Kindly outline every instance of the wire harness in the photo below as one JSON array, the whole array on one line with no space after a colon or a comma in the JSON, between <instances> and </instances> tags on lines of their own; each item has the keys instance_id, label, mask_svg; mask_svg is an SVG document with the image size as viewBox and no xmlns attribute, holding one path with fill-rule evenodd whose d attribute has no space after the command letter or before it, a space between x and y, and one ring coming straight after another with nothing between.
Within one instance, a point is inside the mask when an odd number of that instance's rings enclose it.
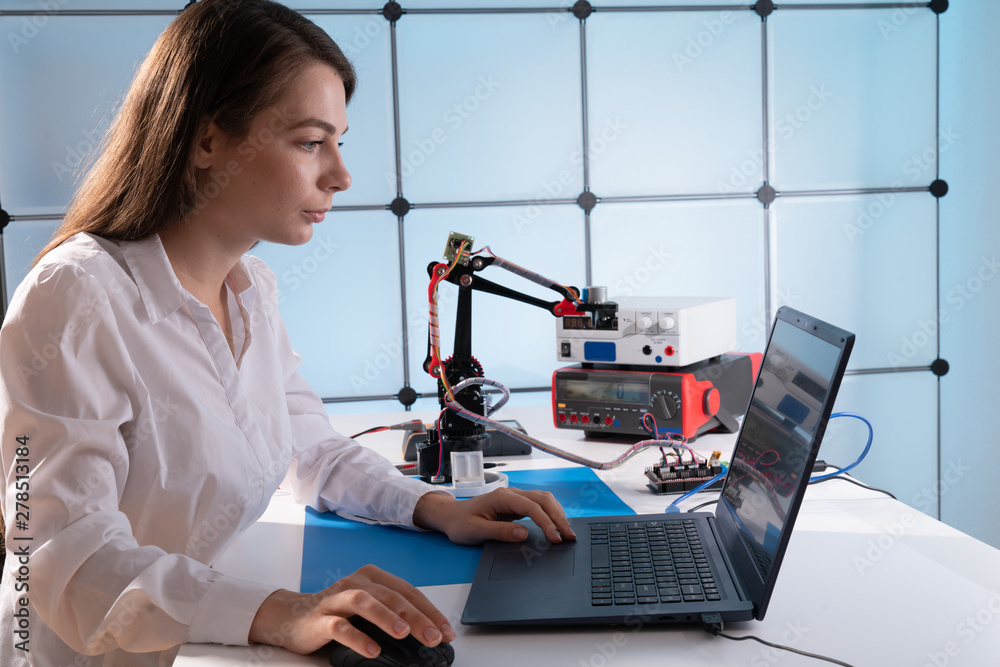
<instances>
[{"instance_id":1,"label":"wire harness","mask_svg":"<svg viewBox=\"0 0 1000 667\"><path fill-rule=\"evenodd\" d=\"M595 461L550 445L538 439L523 433L501 422L492 419L490 415L496 412L509 400L510 391L500 383L486 378L470 377L452 387L454 395L471 385L481 385L495 387L501 391L502 397L498 403L488 408L486 416L479 415L464 408L451 395L445 399L446 407L468 420L484 425L488 425L536 448L552 455L593 469L606 470L617 468L644 450L655 447L670 446L687 446L684 437L671 435L670 439L653 439L641 441L633 445L617 458L606 462Z\"/></svg>"}]
</instances>

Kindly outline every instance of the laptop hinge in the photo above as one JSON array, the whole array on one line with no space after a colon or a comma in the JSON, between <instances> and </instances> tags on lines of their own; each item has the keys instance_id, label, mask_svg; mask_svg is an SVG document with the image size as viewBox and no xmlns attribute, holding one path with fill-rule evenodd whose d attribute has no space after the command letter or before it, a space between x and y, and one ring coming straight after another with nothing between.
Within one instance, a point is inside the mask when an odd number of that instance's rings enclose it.
<instances>
[{"instance_id":1,"label":"laptop hinge","mask_svg":"<svg viewBox=\"0 0 1000 667\"><path fill-rule=\"evenodd\" d=\"M719 552L736 590L741 600L746 601L752 601L750 593L734 563L731 560L719 530L716 516L708 516L707 522L719 547Z\"/></svg>"}]
</instances>

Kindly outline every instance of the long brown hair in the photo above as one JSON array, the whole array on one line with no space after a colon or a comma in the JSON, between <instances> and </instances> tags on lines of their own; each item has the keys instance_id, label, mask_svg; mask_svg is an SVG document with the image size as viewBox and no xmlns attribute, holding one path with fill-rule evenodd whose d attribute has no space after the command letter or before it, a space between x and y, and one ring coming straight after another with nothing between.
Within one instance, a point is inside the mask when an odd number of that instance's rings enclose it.
<instances>
[{"instance_id":1,"label":"long brown hair","mask_svg":"<svg viewBox=\"0 0 1000 667\"><path fill-rule=\"evenodd\" d=\"M318 61L333 66L343 81L348 102L356 86L356 71L338 46L323 30L295 11L270 0L202 0L184 9L156 42L137 73L105 141L104 149L75 195L59 229L34 262L73 235L82 231L117 240L139 240L160 232L181 221L194 207L198 195L193 150L204 129L213 121L232 138L245 138L256 115L279 101L291 81L307 64Z\"/></svg>"}]
</instances>

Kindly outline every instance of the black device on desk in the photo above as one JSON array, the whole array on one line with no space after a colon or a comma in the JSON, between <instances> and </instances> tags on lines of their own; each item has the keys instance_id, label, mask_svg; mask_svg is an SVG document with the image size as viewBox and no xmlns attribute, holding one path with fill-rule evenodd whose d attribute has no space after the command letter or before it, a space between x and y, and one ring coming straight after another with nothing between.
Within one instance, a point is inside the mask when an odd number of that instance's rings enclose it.
<instances>
[{"instance_id":1,"label":"black device on desk","mask_svg":"<svg viewBox=\"0 0 1000 667\"><path fill-rule=\"evenodd\" d=\"M524 442L519 440L508 434L488 427L485 431L490 437L488 443L483 451L483 455L487 457L494 456L503 456L526 455L531 453L531 446ZM408 431L404 434L403 451L403 457L405 461L417 461L416 443L426 440L427 427L418 431ZM526 434L526 431L517 420L498 420L502 423Z\"/></svg>"},{"instance_id":2,"label":"black device on desk","mask_svg":"<svg viewBox=\"0 0 1000 667\"><path fill-rule=\"evenodd\" d=\"M356 615L349 620L356 628L367 635L379 645L381 652L376 658L368 658L338 643L330 644L330 664L334 667L447 667L452 664L455 656L453 647L445 641L435 647L426 647L410 635L401 639L394 638L369 621Z\"/></svg>"},{"instance_id":3,"label":"black device on desk","mask_svg":"<svg viewBox=\"0 0 1000 667\"><path fill-rule=\"evenodd\" d=\"M550 545L534 523L526 543L487 542L462 617L463 624L530 625L630 623L639 615L651 623L695 623L710 615L724 622L763 619L791 533L856 336L787 307L778 311L715 514L664 513L659 515L572 518L571 523L579 540Z\"/></svg>"}]
</instances>

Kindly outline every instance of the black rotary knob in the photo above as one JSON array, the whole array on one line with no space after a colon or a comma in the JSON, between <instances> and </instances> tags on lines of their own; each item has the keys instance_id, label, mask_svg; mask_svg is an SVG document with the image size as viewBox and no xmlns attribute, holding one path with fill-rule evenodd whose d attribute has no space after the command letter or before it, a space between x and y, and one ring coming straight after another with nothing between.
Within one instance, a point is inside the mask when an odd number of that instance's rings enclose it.
<instances>
[{"instance_id":1,"label":"black rotary knob","mask_svg":"<svg viewBox=\"0 0 1000 667\"><path fill-rule=\"evenodd\" d=\"M655 417L668 420L673 418L677 414L678 406L676 398L672 395L665 393L659 393L654 396L652 403L653 412Z\"/></svg>"}]
</instances>

